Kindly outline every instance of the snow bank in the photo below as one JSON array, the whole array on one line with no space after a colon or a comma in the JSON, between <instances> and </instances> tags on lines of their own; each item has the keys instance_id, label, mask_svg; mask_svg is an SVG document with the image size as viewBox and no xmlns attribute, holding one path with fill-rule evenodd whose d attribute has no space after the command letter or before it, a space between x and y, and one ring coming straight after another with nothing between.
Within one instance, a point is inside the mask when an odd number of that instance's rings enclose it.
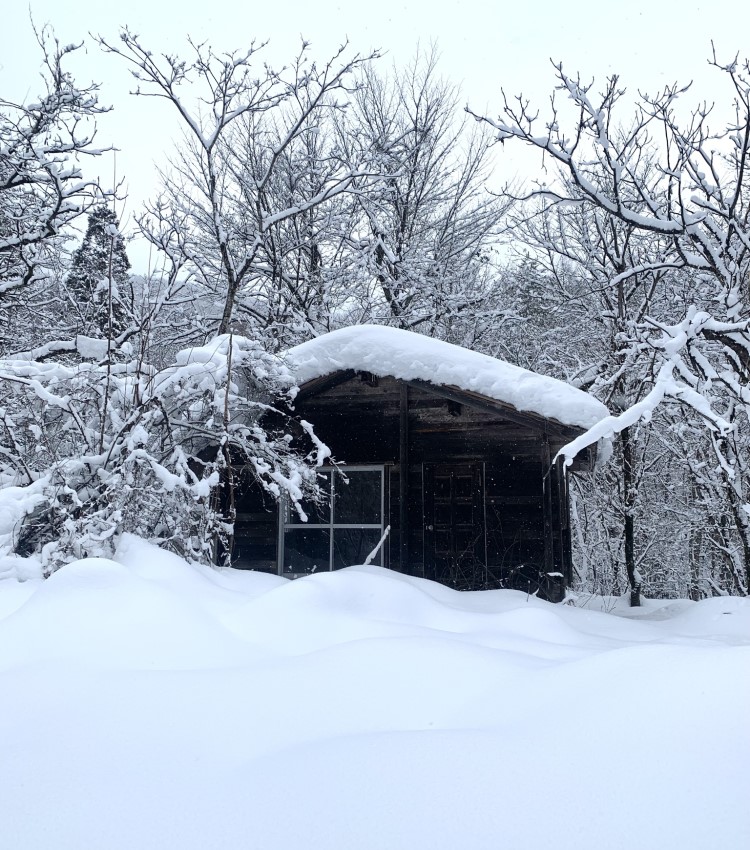
<instances>
[{"instance_id":1,"label":"snow bank","mask_svg":"<svg viewBox=\"0 0 750 850\"><path fill-rule=\"evenodd\" d=\"M725 598L694 604L652 606L637 620L546 603L510 590L460 594L441 586L374 567L359 567L297 579L192 566L133 537L124 538L115 561L87 560L65 567L46 581L0 581L0 752L2 846L16 850L102 848L109 850L202 850L209 848L360 850L491 850L503 847L526 850L698 850L750 847L747 710L750 705L750 600Z\"/></svg>"},{"instance_id":2,"label":"snow bank","mask_svg":"<svg viewBox=\"0 0 750 850\"><path fill-rule=\"evenodd\" d=\"M287 353L287 361L299 384L345 369L370 372L381 377L389 376L405 380L421 380L437 385L453 386L508 404L520 411L533 413L569 426L588 429L609 414L606 407L590 395L561 381L529 371L508 363L452 344L400 329L370 325L360 325L334 331L290 349Z\"/></svg>"}]
</instances>

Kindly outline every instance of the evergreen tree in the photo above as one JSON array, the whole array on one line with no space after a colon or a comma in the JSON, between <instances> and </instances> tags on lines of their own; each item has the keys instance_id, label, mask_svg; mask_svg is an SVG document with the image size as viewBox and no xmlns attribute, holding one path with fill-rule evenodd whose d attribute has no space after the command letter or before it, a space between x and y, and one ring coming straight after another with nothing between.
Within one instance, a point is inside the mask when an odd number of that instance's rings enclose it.
<instances>
[{"instance_id":1,"label":"evergreen tree","mask_svg":"<svg viewBox=\"0 0 750 850\"><path fill-rule=\"evenodd\" d=\"M105 205L94 207L90 214L87 230L81 245L73 256L72 267L66 283L79 331L87 335L97 337L116 337L127 327L126 312L123 297L129 284L128 270L131 266L126 253L123 238L118 229L118 221L115 213Z\"/></svg>"}]
</instances>

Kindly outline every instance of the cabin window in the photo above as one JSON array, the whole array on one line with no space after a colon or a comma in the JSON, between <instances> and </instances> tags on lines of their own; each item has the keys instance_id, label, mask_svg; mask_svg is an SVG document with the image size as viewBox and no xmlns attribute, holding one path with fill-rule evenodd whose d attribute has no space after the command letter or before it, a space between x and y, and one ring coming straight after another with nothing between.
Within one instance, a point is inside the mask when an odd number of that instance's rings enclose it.
<instances>
[{"instance_id":1,"label":"cabin window","mask_svg":"<svg viewBox=\"0 0 750 850\"><path fill-rule=\"evenodd\" d=\"M303 522L294 508L287 504L281 506L280 539L280 573L290 577L331 570L363 563L382 537L384 508L384 467L361 466L320 470L318 479L325 498L318 504L306 502L302 505L308 521ZM382 566L382 548L371 562Z\"/></svg>"}]
</instances>

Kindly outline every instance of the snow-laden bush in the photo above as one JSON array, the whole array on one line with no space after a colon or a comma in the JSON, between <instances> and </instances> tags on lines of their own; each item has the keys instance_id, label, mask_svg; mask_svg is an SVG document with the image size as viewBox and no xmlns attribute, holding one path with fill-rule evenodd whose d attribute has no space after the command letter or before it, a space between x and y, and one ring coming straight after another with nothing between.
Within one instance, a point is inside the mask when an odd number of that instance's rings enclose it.
<instances>
[{"instance_id":1,"label":"snow-laden bush","mask_svg":"<svg viewBox=\"0 0 750 850\"><path fill-rule=\"evenodd\" d=\"M0 360L0 443L5 474L1 485L17 487L14 498L25 507L0 540L1 553L38 554L47 573L80 556L109 556L119 535L126 530L156 541L188 557L207 562L230 553L234 514L235 469L241 465L277 499L284 495L294 504L315 490L315 469L328 455L309 427L271 404L272 399L288 397L295 384L283 362L249 339L223 334L204 346L182 350L171 367L157 371L142 363L81 362L73 365L29 360Z\"/></svg>"}]
</instances>

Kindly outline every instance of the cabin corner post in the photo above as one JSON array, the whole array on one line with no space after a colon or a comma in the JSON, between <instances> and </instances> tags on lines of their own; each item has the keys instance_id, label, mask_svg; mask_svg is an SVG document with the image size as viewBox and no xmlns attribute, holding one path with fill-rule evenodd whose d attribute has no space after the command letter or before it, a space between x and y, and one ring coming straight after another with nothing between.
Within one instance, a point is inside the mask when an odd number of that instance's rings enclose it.
<instances>
[{"instance_id":1,"label":"cabin corner post","mask_svg":"<svg viewBox=\"0 0 750 850\"><path fill-rule=\"evenodd\" d=\"M561 458L553 457L548 433L545 429L542 447L543 479L543 503L545 544L544 548L545 572L542 582L548 600L552 602L564 601L566 587L570 582L570 559L566 554L566 540L567 496L564 485L565 468Z\"/></svg>"},{"instance_id":2,"label":"cabin corner post","mask_svg":"<svg viewBox=\"0 0 750 850\"><path fill-rule=\"evenodd\" d=\"M571 586L573 583L572 540L570 520L569 473L563 458L559 457L556 462L558 474L558 488L560 508L561 526L560 534L561 538L561 556L562 570L566 586Z\"/></svg>"},{"instance_id":3,"label":"cabin corner post","mask_svg":"<svg viewBox=\"0 0 750 850\"><path fill-rule=\"evenodd\" d=\"M399 524L400 528L399 543L399 569L403 572L408 572L409 554L408 504L409 482L409 437L408 386L404 381L400 388L399 423Z\"/></svg>"},{"instance_id":4,"label":"cabin corner post","mask_svg":"<svg viewBox=\"0 0 750 850\"><path fill-rule=\"evenodd\" d=\"M553 493L552 493L554 473L552 466L549 438L545 427L541 450L543 495L544 558L544 572L546 581L555 568L554 561L554 545L553 536L554 532L553 511Z\"/></svg>"}]
</instances>

